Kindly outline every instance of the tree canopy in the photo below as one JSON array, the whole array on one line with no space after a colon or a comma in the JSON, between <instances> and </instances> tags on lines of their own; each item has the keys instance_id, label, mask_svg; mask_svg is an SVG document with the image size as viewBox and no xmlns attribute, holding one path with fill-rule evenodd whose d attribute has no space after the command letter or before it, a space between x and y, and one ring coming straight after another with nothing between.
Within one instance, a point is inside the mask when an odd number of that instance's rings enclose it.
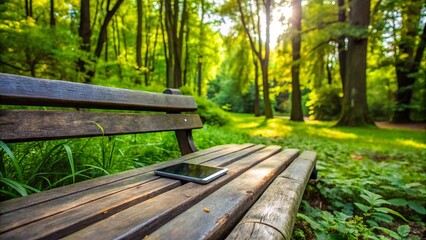
<instances>
[{"instance_id":1,"label":"tree canopy","mask_svg":"<svg viewBox=\"0 0 426 240\"><path fill-rule=\"evenodd\" d=\"M325 0L303 1L294 0L276 1L239 0L223 1L199 0L176 0L172 1L156 0L67 0L63 1L47 0L0 1L0 72L11 73L39 77L142 89L160 90L165 87L183 88L185 92L206 96L227 110L239 112L250 112L270 118L276 113L289 114L293 120L301 120L308 116L313 119L336 120L340 117L340 124L349 125L369 124L378 119L400 122L415 121L424 121L426 114L426 80L424 51L426 44L426 4L421 0L411 1L377 0L365 1ZM368 14L353 14L359 6L370 6ZM363 110L347 114L359 104ZM362 52L354 53L354 46L362 46ZM357 88L359 82L365 85Z\"/></svg>"}]
</instances>

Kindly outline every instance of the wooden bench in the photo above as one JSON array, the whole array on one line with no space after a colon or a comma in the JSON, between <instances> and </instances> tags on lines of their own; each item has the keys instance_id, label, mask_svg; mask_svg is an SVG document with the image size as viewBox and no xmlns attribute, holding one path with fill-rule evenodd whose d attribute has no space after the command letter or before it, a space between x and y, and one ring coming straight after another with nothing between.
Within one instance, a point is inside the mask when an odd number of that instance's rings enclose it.
<instances>
[{"instance_id":1,"label":"wooden bench","mask_svg":"<svg viewBox=\"0 0 426 240\"><path fill-rule=\"evenodd\" d=\"M101 177L61 187L0 203L0 239L53 239L57 238L74 239L131 239L135 238L158 239L289 239L304 190L315 166L316 153L311 151L301 153L296 149L283 150L278 146L269 146L249 144L238 145L234 144L218 146L208 149L197 151L192 138L192 130L202 128L202 123L198 115L180 113L195 111L197 107L193 97L179 95L178 90L166 90L165 94L151 93L52 80L47 80L0 73L0 101L2 105L15 105L60 107L61 110L0 110L0 140L9 143L28 141L165 131L175 131L182 157L158 164ZM156 176L152 170L175 164L183 161L213 166L225 166L230 170L227 174L208 184L203 185ZM84 108L144 111L137 113L121 112L77 111Z\"/></svg>"}]
</instances>

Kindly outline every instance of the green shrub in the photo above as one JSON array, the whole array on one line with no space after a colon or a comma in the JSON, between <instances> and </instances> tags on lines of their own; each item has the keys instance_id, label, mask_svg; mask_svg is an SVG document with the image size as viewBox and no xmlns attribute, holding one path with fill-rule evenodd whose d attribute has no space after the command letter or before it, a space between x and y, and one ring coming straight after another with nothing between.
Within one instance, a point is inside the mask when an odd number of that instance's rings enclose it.
<instances>
[{"instance_id":1,"label":"green shrub","mask_svg":"<svg viewBox=\"0 0 426 240\"><path fill-rule=\"evenodd\" d=\"M312 119L319 120L334 120L338 118L340 114L341 110L341 89L330 85L326 85L320 88L312 90L309 94L309 99L306 103L306 105L309 109L309 115Z\"/></svg>"},{"instance_id":2,"label":"green shrub","mask_svg":"<svg viewBox=\"0 0 426 240\"><path fill-rule=\"evenodd\" d=\"M214 103L202 97L196 97L196 101L198 106L198 110L196 111L200 116L203 122L212 125L221 126L225 125L230 122L230 118L227 112L226 112L221 108Z\"/></svg>"}]
</instances>

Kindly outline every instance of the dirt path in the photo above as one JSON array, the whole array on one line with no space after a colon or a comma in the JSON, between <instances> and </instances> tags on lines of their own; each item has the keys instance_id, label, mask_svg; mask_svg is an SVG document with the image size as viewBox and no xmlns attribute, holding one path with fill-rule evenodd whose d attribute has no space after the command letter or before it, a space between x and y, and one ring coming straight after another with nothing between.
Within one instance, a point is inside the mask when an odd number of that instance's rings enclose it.
<instances>
[{"instance_id":1,"label":"dirt path","mask_svg":"<svg viewBox=\"0 0 426 240\"><path fill-rule=\"evenodd\" d=\"M383 128L402 129L406 129L416 131L426 131L426 123L403 123L399 124L388 122L375 122L378 127Z\"/></svg>"}]
</instances>

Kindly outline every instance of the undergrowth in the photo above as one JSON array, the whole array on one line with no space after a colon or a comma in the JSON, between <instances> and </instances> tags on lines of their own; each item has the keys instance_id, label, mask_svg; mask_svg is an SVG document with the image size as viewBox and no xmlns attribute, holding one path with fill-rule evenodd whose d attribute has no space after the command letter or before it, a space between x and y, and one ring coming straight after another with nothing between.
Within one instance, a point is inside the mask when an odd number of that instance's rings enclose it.
<instances>
[{"instance_id":1,"label":"undergrowth","mask_svg":"<svg viewBox=\"0 0 426 240\"><path fill-rule=\"evenodd\" d=\"M228 123L218 122L205 125L203 129L194 131L194 138L199 150L217 145L231 143L242 143L273 144L288 148L298 148L302 150L315 150L318 154L317 168L319 172L319 178L310 182L304 196L293 233L293 239L424 239L426 232L425 220L426 214L426 188L426 136L425 132L367 127L361 128L334 128L333 123L313 121L302 123L296 123L279 117L267 120L240 114L230 114L223 117ZM6 145L0 142L0 192L2 200L20 196L83 180L152 164L179 156L179 150L173 133L160 133L39 142Z\"/></svg>"}]
</instances>

